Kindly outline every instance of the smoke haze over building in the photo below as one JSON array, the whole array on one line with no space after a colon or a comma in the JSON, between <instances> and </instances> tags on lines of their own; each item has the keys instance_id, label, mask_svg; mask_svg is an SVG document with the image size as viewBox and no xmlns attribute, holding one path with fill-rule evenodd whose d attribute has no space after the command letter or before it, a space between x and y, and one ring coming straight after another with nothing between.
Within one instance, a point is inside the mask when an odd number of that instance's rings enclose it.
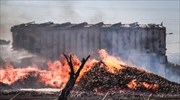
<instances>
[{"instance_id":1,"label":"smoke haze over building","mask_svg":"<svg viewBox=\"0 0 180 100\"><path fill-rule=\"evenodd\" d=\"M0 38L7 39L12 39L10 29L14 25L28 22L35 21L39 23L50 21L57 23L69 22L76 23L85 22L91 23L95 23L103 21L105 23L114 23L118 22L127 23L138 22L143 24L150 23L158 23L160 24L163 20L163 24L166 28L167 33L174 33L171 35L167 35L167 51L168 59L176 63L180 63L180 56L179 58L180 49L179 42L180 38L179 27L180 27L179 20L179 5L179 0L169 1L34 1L28 1L24 0L24 1L1 0L0 3L1 7L0 16L1 20L0 27Z\"/></svg>"}]
</instances>

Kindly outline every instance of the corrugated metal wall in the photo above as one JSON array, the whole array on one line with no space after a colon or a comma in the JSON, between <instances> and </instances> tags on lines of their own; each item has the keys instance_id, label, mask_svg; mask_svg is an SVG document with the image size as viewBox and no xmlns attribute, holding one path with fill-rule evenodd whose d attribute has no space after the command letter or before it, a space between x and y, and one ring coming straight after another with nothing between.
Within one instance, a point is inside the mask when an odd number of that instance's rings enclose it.
<instances>
[{"instance_id":1,"label":"corrugated metal wall","mask_svg":"<svg viewBox=\"0 0 180 100\"><path fill-rule=\"evenodd\" d=\"M69 28L55 28L48 26L44 27L40 26L34 27L36 26L22 26L14 27L12 28L13 36L13 46L16 47L21 47L50 59L58 59L60 55L64 52L71 52L75 54L81 58L93 53L100 49L106 49L109 53L118 55L126 57L126 53L127 54L135 50L140 52L149 53L155 53L160 56L165 57L166 45L165 41L166 35L166 31L164 27L129 27L100 27L98 26L82 27L82 24L81 27Z\"/></svg>"}]
</instances>

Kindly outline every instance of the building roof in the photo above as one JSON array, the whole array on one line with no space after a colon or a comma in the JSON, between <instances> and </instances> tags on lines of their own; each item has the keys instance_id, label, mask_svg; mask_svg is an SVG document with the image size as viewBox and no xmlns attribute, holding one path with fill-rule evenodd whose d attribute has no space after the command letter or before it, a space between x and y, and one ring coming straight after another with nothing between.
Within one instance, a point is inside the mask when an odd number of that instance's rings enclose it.
<instances>
[{"instance_id":1,"label":"building roof","mask_svg":"<svg viewBox=\"0 0 180 100\"><path fill-rule=\"evenodd\" d=\"M67 22L59 24L51 22L41 23L35 23L34 21L32 22L26 23L14 26L15 27L22 26L26 26L26 27L30 26L45 27L57 28L61 29L72 28L81 28L96 27L100 27L105 28L103 27L107 28L105 27L109 28L107 27L115 28L113 27L117 28L121 28L119 27L126 28L166 28L161 24L138 24L138 22L131 23L127 24L123 24L120 22L113 24L105 24L102 22L101 22L94 24L88 24L87 22L77 23L79 24L75 23Z\"/></svg>"}]
</instances>

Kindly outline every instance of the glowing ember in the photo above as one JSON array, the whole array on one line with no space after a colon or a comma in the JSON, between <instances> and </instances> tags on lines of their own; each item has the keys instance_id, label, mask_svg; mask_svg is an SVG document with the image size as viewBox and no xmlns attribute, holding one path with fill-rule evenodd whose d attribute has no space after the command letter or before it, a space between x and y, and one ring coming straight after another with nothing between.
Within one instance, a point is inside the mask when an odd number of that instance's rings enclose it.
<instances>
[{"instance_id":1,"label":"glowing ember","mask_svg":"<svg viewBox=\"0 0 180 100\"><path fill-rule=\"evenodd\" d=\"M158 84L152 84L145 82L137 82L136 78L135 80L134 78L132 81L127 84L126 85L131 89L136 90L141 87L148 89L151 89L156 90L160 87L159 86Z\"/></svg>"}]
</instances>

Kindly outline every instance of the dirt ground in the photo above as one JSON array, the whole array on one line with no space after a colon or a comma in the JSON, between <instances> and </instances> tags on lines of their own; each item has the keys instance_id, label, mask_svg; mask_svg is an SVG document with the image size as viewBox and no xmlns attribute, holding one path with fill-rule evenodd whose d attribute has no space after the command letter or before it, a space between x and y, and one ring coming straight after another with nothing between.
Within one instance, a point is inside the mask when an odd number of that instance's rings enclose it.
<instances>
[{"instance_id":1,"label":"dirt ground","mask_svg":"<svg viewBox=\"0 0 180 100\"><path fill-rule=\"evenodd\" d=\"M133 92L125 93L111 93L107 92L106 94L98 94L93 92L89 92L77 91L79 92L72 91L71 94L68 99L71 100L180 100L180 94L161 94L142 93L131 93ZM60 93L60 91L58 90L52 91L42 90L38 91L34 90L2 90L4 91L0 91L0 100L55 100L57 98Z\"/></svg>"}]
</instances>

